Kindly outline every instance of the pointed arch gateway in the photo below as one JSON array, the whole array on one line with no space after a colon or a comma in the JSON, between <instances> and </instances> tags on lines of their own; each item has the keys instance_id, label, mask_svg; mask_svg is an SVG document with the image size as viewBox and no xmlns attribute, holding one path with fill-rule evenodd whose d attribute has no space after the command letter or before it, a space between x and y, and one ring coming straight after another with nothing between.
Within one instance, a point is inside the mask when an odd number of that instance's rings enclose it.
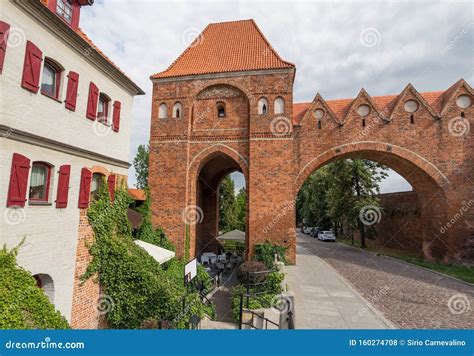
<instances>
[{"instance_id":1,"label":"pointed arch gateway","mask_svg":"<svg viewBox=\"0 0 474 356\"><path fill-rule=\"evenodd\" d=\"M183 217L187 226L189 237L189 252L190 256L198 256L205 252L219 252L219 246L216 238L219 234L219 187L222 180L231 173L236 171L242 173L244 177L246 185L248 181L248 161L237 150L227 145L221 144L215 144L201 150L193 159L190 163L188 170L188 187L189 191L188 202L183 214ZM248 246L248 229L246 229L246 251Z\"/></svg>"}]
</instances>

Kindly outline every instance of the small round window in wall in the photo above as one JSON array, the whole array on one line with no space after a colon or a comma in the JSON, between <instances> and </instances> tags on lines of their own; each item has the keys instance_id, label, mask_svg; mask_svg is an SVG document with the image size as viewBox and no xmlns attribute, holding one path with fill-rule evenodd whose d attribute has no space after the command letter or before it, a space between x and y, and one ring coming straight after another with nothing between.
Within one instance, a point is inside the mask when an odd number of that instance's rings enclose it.
<instances>
[{"instance_id":1,"label":"small round window in wall","mask_svg":"<svg viewBox=\"0 0 474 356\"><path fill-rule=\"evenodd\" d=\"M471 97L467 95L461 95L457 98L456 103L456 105L460 108L465 109L470 107L472 103Z\"/></svg>"},{"instance_id":2,"label":"small round window in wall","mask_svg":"<svg viewBox=\"0 0 474 356\"><path fill-rule=\"evenodd\" d=\"M319 109L314 110L313 114L316 119L320 119L323 118L325 113L323 109L321 109L317 108Z\"/></svg>"},{"instance_id":3,"label":"small round window in wall","mask_svg":"<svg viewBox=\"0 0 474 356\"><path fill-rule=\"evenodd\" d=\"M365 116L369 115L370 111L370 107L368 106L369 105L363 104L359 106L358 105L357 112L361 117L365 117Z\"/></svg>"},{"instance_id":4,"label":"small round window in wall","mask_svg":"<svg viewBox=\"0 0 474 356\"><path fill-rule=\"evenodd\" d=\"M405 112L406 111L410 113L413 113L417 111L419 107L419 105L417 101L413 100L407 100L404 105Z\"/></svg>"}]
</instances>

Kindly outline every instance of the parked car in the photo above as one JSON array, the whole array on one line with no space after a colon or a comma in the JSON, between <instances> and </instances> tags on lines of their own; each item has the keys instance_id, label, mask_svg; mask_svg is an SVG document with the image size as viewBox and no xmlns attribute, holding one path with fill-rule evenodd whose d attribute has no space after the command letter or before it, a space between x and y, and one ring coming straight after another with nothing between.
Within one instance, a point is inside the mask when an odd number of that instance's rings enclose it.
<instances>
[{"instance_id":1,"label":"parked car","mask_svg":"<svg viewBox=\"0 0 474 356\"><path fill-rule=\"evenodd\" d=\"M307 235L310 235L311 231L312 231L313 227L303 227L302 230L303 233Z\"/></svg>"},{"instance_id":2,"label":"parked car","mask_svg":"<svg viewBox=\"0 0 474 356\"><path fill-rule=\"evenodd\" d=\"M325 230L327 231L320 231L317 236L318 240L323 241L336 241L335 234L331 231Z\"/></svg>"},{"instance_id":3,"label":"parked car","mask_svg":"<svg viewBox=\"0 0 474 356\"><path fill-rule=\"evenodd\" d=\"M311 236L316 238L318 235L318 233L322 230L319 227L315 227L311 229L310 236Z\"/></svg>"}]
</instances>

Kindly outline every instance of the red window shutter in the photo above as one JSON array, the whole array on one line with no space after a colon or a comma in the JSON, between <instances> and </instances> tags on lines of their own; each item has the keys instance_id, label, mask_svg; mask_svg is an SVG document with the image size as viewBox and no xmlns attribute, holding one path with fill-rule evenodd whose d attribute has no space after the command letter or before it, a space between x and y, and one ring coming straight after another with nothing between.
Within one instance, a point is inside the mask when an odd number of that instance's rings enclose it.
<instances>
[{"instance_id":1,"label":"red window shutter","mask_svg":"<svg viewBox=\"0 0 474 356\"><path fill-rule=\"evenodd\" d=\"M65 104L66 109L68 109L72 111L75 111L77 99L78 85L79 78L79 74L75 72L71 71L70 70L68 77L68 81L66 97Z\"/></svg>"},{"instance_id":2,"label":"red window shutter","mask_svg":"<svg viewBox=\"0 0 474 356\"><path fill-rule=\"evenodd\" d=\"M69 187L71 165L62 165L59 170L58 187L57 191L56 208L67 208Z\"/></svg>"},{"instance_id":3,"label":"red window shutter","mask_svg":"<svg viewBox=\"0 0 474 356\"><path fill-rule=\"evenodd\" d=\"M96 85L92 82L90 82L87 109L86 117L91 120L95 120L97 115L97 108L99 95L99 91Z\"/></svg>"},{"instance_id":4,"label":"red window shutter","mask_svg":"<svg viewBox=\"0 0 474 356\"><path fill-rule=\"evenodd\" d=\"M7 201L7 207L25 207L26 196L30 166L30 160L22 155L15 153L13 155L10 178L8 194Z\"/></svg>"},{"instance_id":5,"label":"red window shutter","mask_svg":"<svg viewBox=\"0 0 474 356\"><path fill-rule=\"evenodd\" d=\"M112 125L113 131L117 132L119 131L120 123L121 106L121 102L117 101L115 101L113 107L114 107L113 116L113 127Z\"/></svg>"},{"instance_id":6,"label":"red window shutter","mask_svg":"<svg viewBox=\"0 0 474 356\"><path fill-rule=\"evenodd\" d=\"M22 80L21 86L35 93L37 93L39 89L39 82L41 69L42 57L42 51L35 46L31 41L27 41Z\"/></svg>"},{"instance_id":7,"label":"red window shutter","mask_svg":"<svg viewBox=\"0 0 474 356\"><path fill-rule=\"evenodd\" d=\"M114 200L115 190L116 176L111 174L111 175L108 176L108 187L111 201L113 202Z\"/></svg>"},{"instance_id":8,"label":"red window shutter","mask_svg":"<svg viewBox=\"0 0 474 356\"><path fill-rule=\"evenodd\" d=\"M0 74L2 73L5 55L6 53L8 38L9 33L10 25L2 21L0 21Z\"/></svg>"},{"instance_id":9,"label":"red window shutter","mask_svg":"<svg viewBox=\"0 0 474 356\"><path fill-rule=\"evenodd\" d=\"M81 208L87 208L89 204L90 196L90 189L92 177L92 175L91 171L86 168L83 168L81 172L81 177L79 195L79 202L78 207Z\"/></svg>"}]
</instances>

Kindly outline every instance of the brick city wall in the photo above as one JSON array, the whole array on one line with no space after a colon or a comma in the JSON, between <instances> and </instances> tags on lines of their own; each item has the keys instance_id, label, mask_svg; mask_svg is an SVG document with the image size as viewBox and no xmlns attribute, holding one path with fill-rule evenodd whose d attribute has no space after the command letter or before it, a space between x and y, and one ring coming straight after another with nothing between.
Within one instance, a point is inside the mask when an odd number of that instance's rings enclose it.
<instances>
[{"instance_id":1,"label":"brick city wall","mask_svg":"<svg viewBox=\"0 0 474 356\"><path fill-rule=\"evenodd\" d=\"M287 70L262 74L244 73L240 76L224 77L210 76L179 80L155 81L153 87L150 150L150 183L154 224L161 225L177 247L178 256L183 255L185 242L185 224L182 213L189 207L204 205L203 215L211 214L196 225L190 224L191 254L197 251L198 240L212 238L216 231L208 226L217 226L216 214L203 199L198 182L201 173L208 176L217 153L235 161L237 170L244 172L248 191L247 257L251 257L255 244L268 240L287 247L289 260L295 263L295 216L294 199L302 184L312 172L331 161L347 158L364 158L382 163L397 171L412 185L420 201L420 218L423 228L420 234L422 249L426 259L439 258L447 260L462 257L464 243L470 233L469 224L474 224L472 208L455 224L442 233L440 227L448 222L461 209L467 197L473 197L472 183L474 176L472 160L473 150L472 130L463 136L452 134L449 122L462 115L471 123L474 112L474 105L463 110L456 106L456 97L462 94L472 95L472 89L461 81L448 91L440 106L442 113L440 119L413 87L408 86L391 106L390 112L380 112L366 92L362 91L343 115L337 116L329 110L323 98L317 95L300 122L293 122L292 101L293 71ZM411 119L402 106L409 98L421 103ZM273 115L273 102L279 96L286 101L283 115ZM258 115L257 101L264 96L269 102L268 114ZM171 109L178 100L183 106L183 117L171 118ZM363 120L355 110L362 104L370 105L371 113ZM226 106L226 118L217 118L216 102L224 102ZM168 119L158 118L158 108L164 102L168 107ZM326 114L318 121L312 113L320 107ZM206 179L219 179L229 172L221 171Z\"/></svg>"},{"instance_id":2,"label":"brick city wall","mask_svg":"<svg viewBox=\"0 0 474 356\"><path fill-rule=\"evenodd\" d=\"M423 247L423 240L422 236L423 228L421 217L420 203L417 194L413 191L403 192L381 194L378 196L381 209L380 221L373 226L372 238L367 238L366 242L369 247L379 247L383 246L409 252L420 253ZM360 235L355 232L354 238L360 241Z\"/></svg>"}]
</instances>

